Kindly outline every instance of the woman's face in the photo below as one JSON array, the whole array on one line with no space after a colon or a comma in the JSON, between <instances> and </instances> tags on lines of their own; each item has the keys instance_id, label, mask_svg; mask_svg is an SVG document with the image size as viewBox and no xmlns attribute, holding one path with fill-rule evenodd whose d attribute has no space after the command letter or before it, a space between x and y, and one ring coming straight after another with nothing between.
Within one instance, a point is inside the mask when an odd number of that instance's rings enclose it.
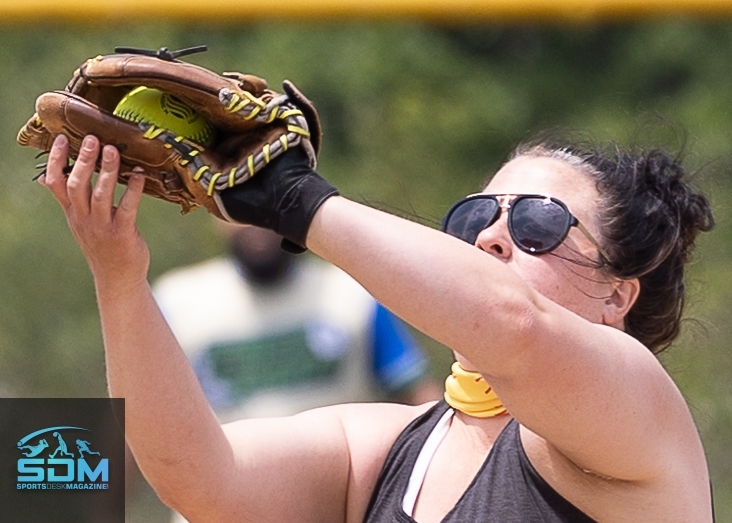
<instances>
[{"instance_id":1,"label":"woman's face","mask_svg":"<svg viewBox=\"0 0 732 523\"><path fill-rule=\"evenodd\" d=\"M476 246L503 261L532 287L548 298L590 321L601 324L603 307L613 290L611 277L595 267L599 257L597 247L576 227L572 227L565 241L553 252L540 255L532 255L521 250L512 242L507 226L507 215L505 210L493 225L480 233L476 241ZM590 177L576 167L556 158L523 156L512 160L499 170L485 189L485 194L536 194L552 196L564 202L571 212L598 242L602 243L602 235L598 229L596 219L599 203L599 195Z\"/></svg>"}]
</instances>

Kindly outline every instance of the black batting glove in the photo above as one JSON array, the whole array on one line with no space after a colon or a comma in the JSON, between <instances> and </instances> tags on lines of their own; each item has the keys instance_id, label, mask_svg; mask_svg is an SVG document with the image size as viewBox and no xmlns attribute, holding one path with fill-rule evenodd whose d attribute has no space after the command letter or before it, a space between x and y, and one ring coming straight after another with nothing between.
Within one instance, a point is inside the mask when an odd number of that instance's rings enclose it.
<instances>
[{"instance_id":1,"label":"black batting glove","mask_svg":"<svg viewBox=\"0 0 732 523\"><path fill-rule=\"evenodd\" d=\"M306 249L306 237L315 213L327 198L339 194L337 189L318 175L310 166L310 158L302 147L294 147L276 158L263 170L246 182L218 193L221 208L231 221L243 224L248 224L272 230L283 237L282 248L291 253L303 253Z\"/></svg>"}]
</instances>

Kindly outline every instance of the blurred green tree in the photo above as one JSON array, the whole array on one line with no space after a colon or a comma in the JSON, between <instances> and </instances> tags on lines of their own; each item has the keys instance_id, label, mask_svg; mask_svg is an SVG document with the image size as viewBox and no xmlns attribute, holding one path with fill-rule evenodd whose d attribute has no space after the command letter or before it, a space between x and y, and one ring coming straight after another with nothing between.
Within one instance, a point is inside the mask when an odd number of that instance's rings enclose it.
<instances>
[{"instance_id":1,"label":"blurred green tree","mask_svg":"<svg viewBox=\"0 0 732 523\"><path fill-rule=\"evenodd\" d=\"M512 25L435 26L405 21L394 23L351 22L346 24L267 22L238 26L101 22L95 29L62 24L39 30L24 26L0 27L0 114L6 124L0 131L0 380L7 394L31 397L105 395L104 361L91 277L53 199L32 181L35 152L15 145L15 133L31 114L35 97L43 91L64 87L73 69L90 56L111 52L115 45L179 48L206 43L211 51L189 59L217 70L239 70L267 77L275 90L288 77L315 101L323 118L325 139L320 171L346 195L435 226L448 206L462 195L479 190L513 145L548 127L586 130L600 140L659 145L686 152L689 167L713 197L719 227L702 240L690 277L690 316L696 318L663 360L684 391L702 433L711 465L719 521L732 521L732 455L727 450L732 430L732 357L730 353L732 290L728 261L732 252L731 196L732 132L732 70L728 65L732 49L732 21L704 22L692 19L670 18L636 24L562 26ZM146 198L138 222L153 251L152 278L173 267L205 259L223 249L204 210L181 218L176 207ZM445 376L450 354L435 343L424 339L433 357L435 375Z\"/></svg>"}]
</instances>

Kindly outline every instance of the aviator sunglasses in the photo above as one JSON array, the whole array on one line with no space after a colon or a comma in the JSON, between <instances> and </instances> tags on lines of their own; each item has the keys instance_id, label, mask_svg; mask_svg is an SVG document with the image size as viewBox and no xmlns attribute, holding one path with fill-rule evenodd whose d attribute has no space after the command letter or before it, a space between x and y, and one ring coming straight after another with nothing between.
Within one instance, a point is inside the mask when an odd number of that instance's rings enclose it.
<instances>
[{"instance_id":1,"label":"aviator sunglasses","mask_svg":"<svg viewBox=\"0 0 732 523\"><path fill-rule=\"evenodd\" d=\"M442 221L441 230L470 244L475 244L478 236L483 230L491 226L499 217L503 209L508 211L508 230L515 245L525 252L535 255L547 253L553 251L566 239L571 227L577 227L598 250L605 261L610 260L599 244L571 212L563 202L550 196L524 194L520 195L500 194L502 195L474 194L460 200L452 206Z\"/></svg>"}]
</instances>

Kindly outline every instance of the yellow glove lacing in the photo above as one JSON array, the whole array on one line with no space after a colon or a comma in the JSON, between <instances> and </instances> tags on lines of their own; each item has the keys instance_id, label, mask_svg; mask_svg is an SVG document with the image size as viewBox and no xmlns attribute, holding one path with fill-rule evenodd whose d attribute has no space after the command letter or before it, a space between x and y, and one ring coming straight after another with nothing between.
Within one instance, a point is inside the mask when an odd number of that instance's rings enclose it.
<instances>
[{"instance_id":1,"label":"yellow glove lacing","mask_svg":"<svg viewBox=\"0 0 732 523\"><path fill-rule=\"evenodd\" d=\"M253 120L263 124L270 124L277 120L283 120L286 124L286 130L275 142L263 144L260 150L247 156L243 164L235 166L226 172L216 172L200 158L199 154L205 150L181 136L177 136L166 129L149 124L141 123L140 127L145 131L143 137L147 139L159 139L165 142L165 147L175 149L181 156L179 164L188 167L193 173L193 179L199 182L205 187L208 196L212 196L215 191L220 191L234 186L245 181L253 176L283 152L294 146L300 145L303 140L309 141L310 135L308 125L302 111L289 104L286 96L279 96L268 103L246 91L236 93L224 88L218 97L228 112L237 113L245 120ZM314 151L311 155L314 164Z\"/></svg>"}]
</instances>

